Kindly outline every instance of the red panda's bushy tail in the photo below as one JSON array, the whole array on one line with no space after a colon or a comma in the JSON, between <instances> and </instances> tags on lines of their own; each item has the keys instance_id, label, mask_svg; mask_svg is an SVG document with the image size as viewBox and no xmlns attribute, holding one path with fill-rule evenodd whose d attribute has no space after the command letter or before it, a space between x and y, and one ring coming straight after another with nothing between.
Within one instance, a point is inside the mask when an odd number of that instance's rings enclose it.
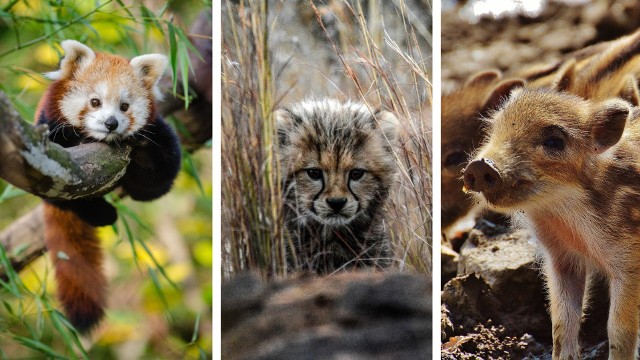
<instances>
[{"instance_id":1,"label":"red panda's bushy tail","mask_svg":"<svg viewBox=\"0 0 640 360\"><path fill-rule=\"evenodd\" d=\"M106 296L106 279L102 269L103 258L95 228L80 219L71 211L61 209L45 202L44 206L45 236L46 244L51 255L55 270L58 297L68 318L77 330L81 332L86 332L93 328L103 318Z\"/></svg>"}]
</instances>

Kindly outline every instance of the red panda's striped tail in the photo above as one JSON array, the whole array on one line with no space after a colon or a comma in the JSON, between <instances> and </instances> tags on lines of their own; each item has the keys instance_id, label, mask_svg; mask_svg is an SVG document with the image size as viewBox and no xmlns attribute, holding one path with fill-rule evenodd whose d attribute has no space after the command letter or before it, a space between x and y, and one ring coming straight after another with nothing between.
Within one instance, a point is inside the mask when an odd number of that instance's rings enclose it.
<instances>
[{"instance_id":1,"label":"red panda's striped tail","mask_svg":"<svg viewBox=\"0 0 640 360\"><path fill-rule=\"evenodd\" d=\"M57 289L58 297L68 318L78 331L87 332L97 325L104 315L104 311L106 296L106 279L102 269L103 258L96 233L96 229L80 219L71 211L61 209L45 202L44 206L45 236L46 243L54 264L57 283Z\"/></svg>"}]
</instances>

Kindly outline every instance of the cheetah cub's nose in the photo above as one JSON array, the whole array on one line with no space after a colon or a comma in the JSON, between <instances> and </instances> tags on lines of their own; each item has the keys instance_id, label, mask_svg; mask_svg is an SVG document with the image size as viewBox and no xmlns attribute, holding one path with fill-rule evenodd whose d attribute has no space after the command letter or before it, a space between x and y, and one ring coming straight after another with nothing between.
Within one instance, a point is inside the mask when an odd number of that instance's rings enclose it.
<instances>
[{"instance_id":1,"label":"cheetah cub's nose","mask_svg":"<svg viewBox=\"0 0 640 360\"><path fill-rule=\"evenodd\" d=\"M337 213L343 208L347 201L347 199L343 198L327 198L326 201L328 205L332 208L335 213Z\"/></svg>"},{"instance_id":2,"label":"cheetah cub's nose","mask_svg":"<svg viewBox=\"0 0 640 360\"><path fill-rule=\"evenodd\" d=\"M118 125L118 122L115 116L110 116L105 122L105 126L109 132L111 132L117 129Z\"/></svg>"},{"instance_id":3,"label":"cheetah cub's nose","mask_svg":"<svg viewBox=\"0 0 640 360\"><path fill-rule=\"evenodd\" d=\"M483 158L481 159L472 161L465 169L463 174L465 188L470 191L483 192L483 191L498 190L502 185L502 180L500 175L493 165L491 160Z\"/></svg>"}]
</instances>

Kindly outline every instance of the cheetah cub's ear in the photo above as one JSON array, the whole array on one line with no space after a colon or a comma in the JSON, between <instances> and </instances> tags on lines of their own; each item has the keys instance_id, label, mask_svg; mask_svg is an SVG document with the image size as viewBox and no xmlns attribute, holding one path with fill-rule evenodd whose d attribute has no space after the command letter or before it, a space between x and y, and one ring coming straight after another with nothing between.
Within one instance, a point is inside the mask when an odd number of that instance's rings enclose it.
<instances>
[{"instance_id":1,"label":"cheetah cub's ear","mask_svg":"<svg viewBox=\"0 0 640 360\"><path fill-rule=\"evenodd\" d=\"M379 126L387 140L394 145L398 141L400 130L399 121L397 117L392 113L388 111L384 110L380 110L375 113L376 122L378 127Z\"/></svg>"},{"instance_id":2,"label":"cheetah cub's ear","mask_svg":"<svg viewBox=\"0 0 640 360\"><path fill-rule=\"evenodd\" d=\"M592 138L594 142L594 149L597 153L601 153L613 146L620 140L624 131L626 123L630 115L630 109L629 104L625 101L617 99L610 99L598 105L594 113L591 131Z\"/></svg>"},{"instance_id":3,"label":"cheetah cub's ear","mask_svg":"<svg viewBox=\"0 0 640 360\"><path fill-rule=\"evenodd\" d=\"M95 53L87 46L75 40L63 40L60 45L64 51L64 56L61 60L59 70L43 74L50 80L57 80L66 79L71 77L78 72L87 68L95 59Z\"/></svg>"},{"instance_id":4,"label":"cheetah cub's ear","mask_svg":"<svg viewBox=\"0 0 640 360\"><path fill-rule=\"evenodd\" d=\"M278 145L280 148L284 148L289 145L290 141L287 129L291 129L293 124L293 119L290 112L285 109L279 109L273 112L273 117L276 125L278 140Z\"/></svg>"},{"instance_id":5,"label":"cheetah cub's ear","mask_svg":"<svg viewBox=\"0 0 640 360\"><path fill-rule=\"evenodd\" d=\"M130 63L139 78L141 78L147 88L151 89L156 100L161 100L162 96L161 92L157 85L168 63L167 57L160 54L148 54L136 57L131 60Z\"/></svg>"}]
</instances>

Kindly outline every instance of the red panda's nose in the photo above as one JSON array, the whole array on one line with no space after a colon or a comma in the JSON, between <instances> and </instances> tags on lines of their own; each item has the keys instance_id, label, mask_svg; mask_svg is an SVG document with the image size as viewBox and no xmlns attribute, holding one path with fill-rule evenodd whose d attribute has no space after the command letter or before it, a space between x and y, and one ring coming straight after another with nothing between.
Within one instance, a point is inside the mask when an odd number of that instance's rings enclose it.
<instances>
[{"instance_id":1,"label":"red panda's nose","mask_svg":"<svg viewBox=\"0 0 640 360\"><path fill-rule=\"evenodd\" d=\"M111 132L118 128L118 122L115 116L110 116L105 122L105 126L109 132Z\"/></svg>"}]
</instances>

